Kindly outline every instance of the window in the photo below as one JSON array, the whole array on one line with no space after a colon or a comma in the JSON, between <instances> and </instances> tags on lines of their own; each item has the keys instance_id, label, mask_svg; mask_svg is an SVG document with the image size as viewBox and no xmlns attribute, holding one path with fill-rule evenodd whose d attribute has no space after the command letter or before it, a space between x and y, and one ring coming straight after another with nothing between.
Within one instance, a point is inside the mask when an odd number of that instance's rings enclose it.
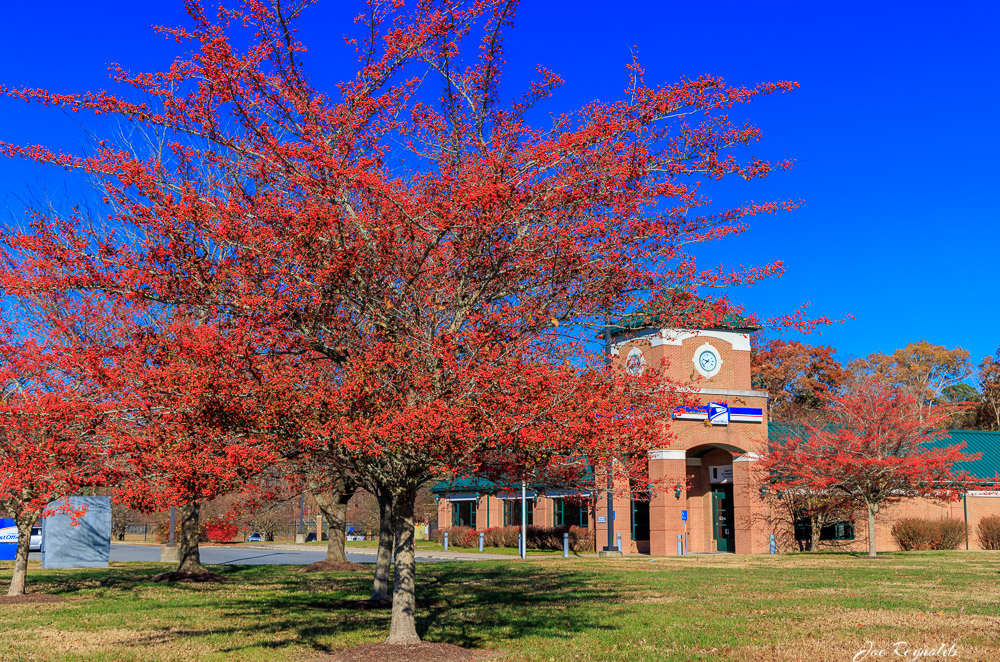
<instances>
[{"instance_id":1,"label":"window","mask_svg":"<svg viewBox=\"0 0 1000 662\"><path fill-rule=\"evenodd\" d=\"M829 525L823 526L820 533L820 541L850 541L855 539L854 527L852 522L842 521ZM811 518L805 517L796 521L795 526L795 540L807 542L811 541Z\"/></svg>"},{"instance_id":2,"label":"window","mask_svg":"<svg viewBox=\"0 0 1000 662\"><path fill-rule=\"evenodd\" d=\"M555 526L574 526L587 527L589 522L589 508L587 503L569 502L565 499L561 498L553 499L555 514Z\"/></svg>"},{"instance_id":3,"label":"window","mask_svg":"<svg viewBox=\"0 0 1000 662\"><path fill-rule=\"evenodd\" d=\"M631 518L631 536L634 541L646 541L650 540L650 503L648 499L632 499Z\"/></svg>"},{"instance_id":4,"label":"window","mask_svg":"<svg viewBox=\"0 0 1000 662\"><path fill-rule=\"evenodd\" d=\"M476 501L458 501L452 502L453 511L452 514L452 526L462 526L476 529Z\"/></svg>"},{"instance_id":5,"label":"window","mask_svg":"<svg viewBox=\"0 0 1000 662\"><path fill-rule=\"evenodd\" d=\"M521 525L521 499L503 499L503 526L510 526ZM526 499L526 514L527 520L526 524L533 527L533 515L534 499Z\"/></svg>"}]
</instances>

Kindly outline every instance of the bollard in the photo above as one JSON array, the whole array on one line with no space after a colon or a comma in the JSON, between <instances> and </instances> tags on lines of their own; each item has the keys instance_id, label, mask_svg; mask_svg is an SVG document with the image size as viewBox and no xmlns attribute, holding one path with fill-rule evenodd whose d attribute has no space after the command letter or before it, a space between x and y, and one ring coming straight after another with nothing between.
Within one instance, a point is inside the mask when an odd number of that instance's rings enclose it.
<instances>
[{"instance_id":1,"label":"bollard","mask_svg":"<svg viewBox=\"0 0 1000 662\"><path fill-rule=\"evenodd\" d=\"M484 533L480 531L479 538L479 552L483 552L484 546Z\"/></svg>"},{"instance_id":2,"label":"bollard","mask_svg":"<svg viewBox=\"0 0 1000 662\"><path fill-rule=\"evenodd\" d=\"M563 539L563 554L564 558L568 558L569 554L569 534L564 532Z\"/></svg>"},{"instance_id":3,"label":"bollard","mask_svg":"<svg viewBox=\"0 0 1000 662\"><path fill-rule=\"evenodd\" d=\"M448 532L444 532L443 545L444 551L448 551L449 543L449 536Z\"/></svg>"},{"instance_id":4,"label":"bollard","mask_svg":"<svg viewBox=\"0 0 1000 662\"><path fill-rule=\"evenodd\" d=\"M617 549L621 554L622 550L621 533L617 533L616 537Z\"/></svg>"},{"instance_id":5,"label":"bollard","mask_svg":"<svg viewBox=\"0 0 1000 662\"><path fill-rule=\"evenodd\" d=\"M775 535L771 533L770 538L770 554L776 554L776 546Z\"/></svg>"},{"instance_id":6,"label":"bollard","mask_svg":"<svg viewBox=\"0 0 1000 662\"><path fill-rule=\"evenodd\" d=\"M683 535L677 535L677 556L684 556L683 541Z\"/></svg>"},{"instance_id":7,"label":"bollard","mask_svg":"<svg viewBox=\"0 0 1000 662\"><path fill-rule=\"evenodd\" d=\"M522 557L524 556L523 550L522 547L522 536L519 532L518 537L518 555Z\"/></svg>"}]
</instances>

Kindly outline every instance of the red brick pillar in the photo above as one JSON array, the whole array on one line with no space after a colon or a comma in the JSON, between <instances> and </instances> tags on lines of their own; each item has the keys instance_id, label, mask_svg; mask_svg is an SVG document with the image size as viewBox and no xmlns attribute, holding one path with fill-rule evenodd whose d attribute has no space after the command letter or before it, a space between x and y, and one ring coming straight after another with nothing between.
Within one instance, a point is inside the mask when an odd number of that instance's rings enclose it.
<instances>
[{"instance_id":1,"label":"red brick pillar","mask_svg":"<svg viewBox=\"0 0 1000 662\"><path fill-rule=\"evenodd\" d=\"M760 478L757 474L756 463L759 457L756 453L749 452L733 459L733 468L735 531L735 552L741 554L757 554L769 552L769 530L764 524L765 506L760 494Z\"/></svg>"},{"instance_id":2,"label":"red brick pillar","mask_svg":"<svg viewBox=\"0 0 1000 662\"><path fill-rule=\"evenodd\" d=\"M653 494L650 505L650 555L655 556L669 556L677 554L677 535L683 534L682 511L687 508L686 471L686 451L670 449L649 451L649 477L653 487ZM676 489L679 485L681 491L678 498Z\"/></svg>"},{"instance_id":3,"label":"red brick pillar","mask_svg":"<svg viewBox=\"0 0 1000 662\"><path fill-rule=\"evenodd\" d=\"M442 496L438 501L437 505L438 509L438 528L451 528L452 503Z\"/></svg>"}]
</instances>

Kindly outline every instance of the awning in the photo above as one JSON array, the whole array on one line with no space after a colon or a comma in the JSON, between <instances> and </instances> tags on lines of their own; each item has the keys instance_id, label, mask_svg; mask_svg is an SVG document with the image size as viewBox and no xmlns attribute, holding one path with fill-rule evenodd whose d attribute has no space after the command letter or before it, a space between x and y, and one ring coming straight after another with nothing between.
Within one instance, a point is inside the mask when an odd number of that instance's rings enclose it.
<instances>
[{"instance_id":1,"label":"awning","mask_svg":"<svg viewBox=\"0 0 1000 662\"><path fill-rule=\"evenodd\" d=\"M446 495L446 501L476 501L480 496L476 493L455 493Z\"/></svg>"},{"instance_id":2,"label":"awning","mask_svg":"<svg viewBox=\"0 0 1000 662\"><path fill-rule=\"evenodd\" d=\"M497 498L504 500L521 499L521 491L515 492L506 492L497 494ZM526 491L526 499L536 499L536 491Z\"/></svg>"},{"instance_id":3,"label":"awning","mask_svg":"<svg viewBox=\"0 0 1000 662\"><path fill-rule=\"evenodd\" d=\"M592 492L588 490L558 489L554 490L546 490L545 495L549 498L562 498L577 497L588 498L592 496Z\"/></svg>"}]
</instances>

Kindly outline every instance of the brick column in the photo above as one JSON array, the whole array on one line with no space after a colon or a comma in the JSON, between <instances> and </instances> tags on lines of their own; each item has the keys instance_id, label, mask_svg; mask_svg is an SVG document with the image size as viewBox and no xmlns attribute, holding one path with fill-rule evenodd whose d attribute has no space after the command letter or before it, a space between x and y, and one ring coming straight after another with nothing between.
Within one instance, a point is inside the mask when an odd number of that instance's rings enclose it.
<instances>
[{"instance_id":1,"label":"brick column","mask_svg":"<svg viewBox=\"0 0 1000 662\"><path fill-rule=\"evenodd\" d=\"M451 502L442 496L439 500L437 505L438 509L438 528L451 528L451 517L452 511Z\"/></svg>"},{"instance_id":2,"label":"brick column","mask_svg":"<svg viewBox=\"0 0 1000 662\"><path fill-rule=\"evenodd\" d=\"M686 470L686 451L670 449L649 451L649 477L653 487L653 494L650 506L650 555L655 556L671 556L677 554L677 535L683 534L682 510L687 509ZM678 484L681 488L680 497L675 491Z\"/></svg>"}]
</instances>

